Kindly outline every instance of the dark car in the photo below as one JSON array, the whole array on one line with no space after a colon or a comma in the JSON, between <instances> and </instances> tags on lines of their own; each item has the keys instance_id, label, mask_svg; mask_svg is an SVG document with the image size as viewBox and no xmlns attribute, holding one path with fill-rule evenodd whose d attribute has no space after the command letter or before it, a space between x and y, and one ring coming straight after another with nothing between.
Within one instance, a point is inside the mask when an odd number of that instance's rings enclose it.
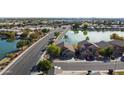
<instances>
[{"instance_id":1,"label":"dark car","mask_svg":"<svg viewBox=\"0 0 124 93\"><path fill-rule=\"evenodd\" d=\"M36 72L38 70L37 66L33 66L30 71L32 72Z\"/></svg>"},{"instance_id":2,"label":"dark car","mask_svg":"<svg viewBox=\"0 0 124 93\"><path fill-rule=\"evenodd\" d=\"M39 51L43 52L47 49L45 48L44 48Z\"/></svg>"},{"instance_id":3,"label":"dark car","mask_svg":"<svg viewBox=\"0 0 124 93\"><path fill-rule=\"evenodd\" d=\"M110 62L110 58L108 57L104 57L103 59L104 63L109 62Z\"/></svg>"},{"instance_id":4,"label":"dark car","mask_svg":"<svg viewBox=\"0 0 124 93\"><path fill-rule=\"evenodd\" d=\"M124 62L124 56L122 56L120 60L120 61Z\"/></svg>"}]
</instances>

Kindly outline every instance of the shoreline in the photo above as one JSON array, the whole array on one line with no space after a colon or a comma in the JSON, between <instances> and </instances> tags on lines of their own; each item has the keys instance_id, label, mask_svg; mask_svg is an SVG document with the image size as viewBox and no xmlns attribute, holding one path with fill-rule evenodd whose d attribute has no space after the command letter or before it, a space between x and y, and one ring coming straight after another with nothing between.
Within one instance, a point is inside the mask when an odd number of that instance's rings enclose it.
<instances>
[{"instance_id":1,"label":"shoreline","mask_svg":"<svg viewBox=\"0 0 124 93\"><path fill-rule=\"evenodd\" d=\"M5 53L3 57L2 55L0 58L0 61L7 57L7 55L12 54L10 53L15 53L19 51L19 50L16 46L16 49L11 51L5 52L3 53ZM6 41L9 39L0 39L0 40L4 41L8 43L12 43L19 40L20 39L16 39L11 42L12 41L8 42L10 41Z\"/></svg>"},{"instance_id":2,"label":"shoreline","mask_svg":"<svg viewBox=\"0 0 124 93\"><path fill-rule=\"evenodd\" d=\"M0 68L0 72L5 68L17 58L26 50L39 40L41 38L38 38L38 40L34 42L32 42L29 46L25 46L23 50L20 50L17 48L18 49L7 53L3 58L0 58ZM13 54L15 56L11 58L10 58L6 56L10 54ZM1 67L3 67L3 69L1 69ZM4 40L6 40L5 38ZM43 37L44 37L44 36L43 35ZM7 60L7 61L6 62L6 60ZM7 65L4 65L5 64ZM4 66L2 66L2 65L3 65Z\"/></svg>"}]
</instances>

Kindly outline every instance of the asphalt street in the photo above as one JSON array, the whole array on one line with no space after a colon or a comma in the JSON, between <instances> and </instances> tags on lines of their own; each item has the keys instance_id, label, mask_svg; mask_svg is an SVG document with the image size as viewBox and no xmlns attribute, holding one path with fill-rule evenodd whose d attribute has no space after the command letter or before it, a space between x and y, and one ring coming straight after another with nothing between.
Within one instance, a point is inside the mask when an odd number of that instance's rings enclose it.
<instances>
[{"instance_id":1,"label":"asphalt street","mask_svg":"<svg viewBox=\"0 0 124 93\"><path fill-rule=\"evenodd\" d=\"M76 70L106 70L111 69L116 70L120 70L124 69L124 62L112 62L114 63L110 62L106 63L100 62L57 62L53 64L60 67L64 70L73 70L71 71Z\"/></svg>"},{"instance_id":2,"label":"asphalt street","mask_svg":"<svg viewBox=\"0 0 124 93\"><path fill-rule=\"evenodd\" d=\"M15 62L13 63L15 64L13 64L6 70L1 74L6 75L29 75L31 74L31 70L34 65L36 64L39 59L41 55L41 50L45 48L48 44L49 39L54 37L54 32L64 31L62 30L64 29L60 28L58 29L54 30L56 31L51 31L46 37L41 40L30 49L25 53Z\"/></svg>"}]
</instances>

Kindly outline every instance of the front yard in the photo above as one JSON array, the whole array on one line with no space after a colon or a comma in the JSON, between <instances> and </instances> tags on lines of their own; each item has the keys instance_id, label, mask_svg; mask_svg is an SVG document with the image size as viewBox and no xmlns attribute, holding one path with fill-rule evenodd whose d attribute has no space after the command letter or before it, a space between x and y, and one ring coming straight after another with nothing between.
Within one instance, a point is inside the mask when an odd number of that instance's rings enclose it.
<instances>
[{"instance_id":1,"label":"front yard","mask_svg":"<svg viewBox=\"0 0 124 93\"><path fill-rule=\"evenodd\" d=\"M124 75L124 71L116 71L118 72L114 72L114 75Z\"/></svg>"}]
</instances>

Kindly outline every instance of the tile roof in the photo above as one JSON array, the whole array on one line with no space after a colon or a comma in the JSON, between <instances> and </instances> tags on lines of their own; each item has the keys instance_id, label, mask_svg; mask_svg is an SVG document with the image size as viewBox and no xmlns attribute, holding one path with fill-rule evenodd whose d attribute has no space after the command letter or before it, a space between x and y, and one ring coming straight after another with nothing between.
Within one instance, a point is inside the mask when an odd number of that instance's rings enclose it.
<instances>
[{"instance_id":1,"label":"tile roof","mask_svg":"<svg viewBox=\"0 0 124 93\"><path fill-rule=\"evenodd\" d=\"M61 42L56 45L63 48L66 48L70 50L71 51L75 52L75 50L72 45L64 42Z\"/></svg>"},{"instance_id":2,"label":"tile roof","mask_svg":"<svg viewBox=\"0 0 124 93\"><path fill-rule=\"evenodd\" d=\"M110 47L113 46L109 43L104 41L99 41L101 42L94 43L100 48Z\"/></svg>"},{"instance_id":3,"label":"tile roof","mask_svg":"<svg viewBox=\"0 0 124 93\"><path fill-rule=\"evenodd\" d=\"M84 40L78 43L79 47L80 46L88 44L89 45L93 45L91 43L86 40Z\"/></svg>"},{"instance_id":4,"label":"tile roof","mask_svg":"<svg viewBox=\"0 0 124 93\"><path fill-rule=\"evenodd\" d=\"M123 47L124 47L124 40L112 40L114 41L110 41L109 43L116 46Z\"/></svg>"}]
</instances>

